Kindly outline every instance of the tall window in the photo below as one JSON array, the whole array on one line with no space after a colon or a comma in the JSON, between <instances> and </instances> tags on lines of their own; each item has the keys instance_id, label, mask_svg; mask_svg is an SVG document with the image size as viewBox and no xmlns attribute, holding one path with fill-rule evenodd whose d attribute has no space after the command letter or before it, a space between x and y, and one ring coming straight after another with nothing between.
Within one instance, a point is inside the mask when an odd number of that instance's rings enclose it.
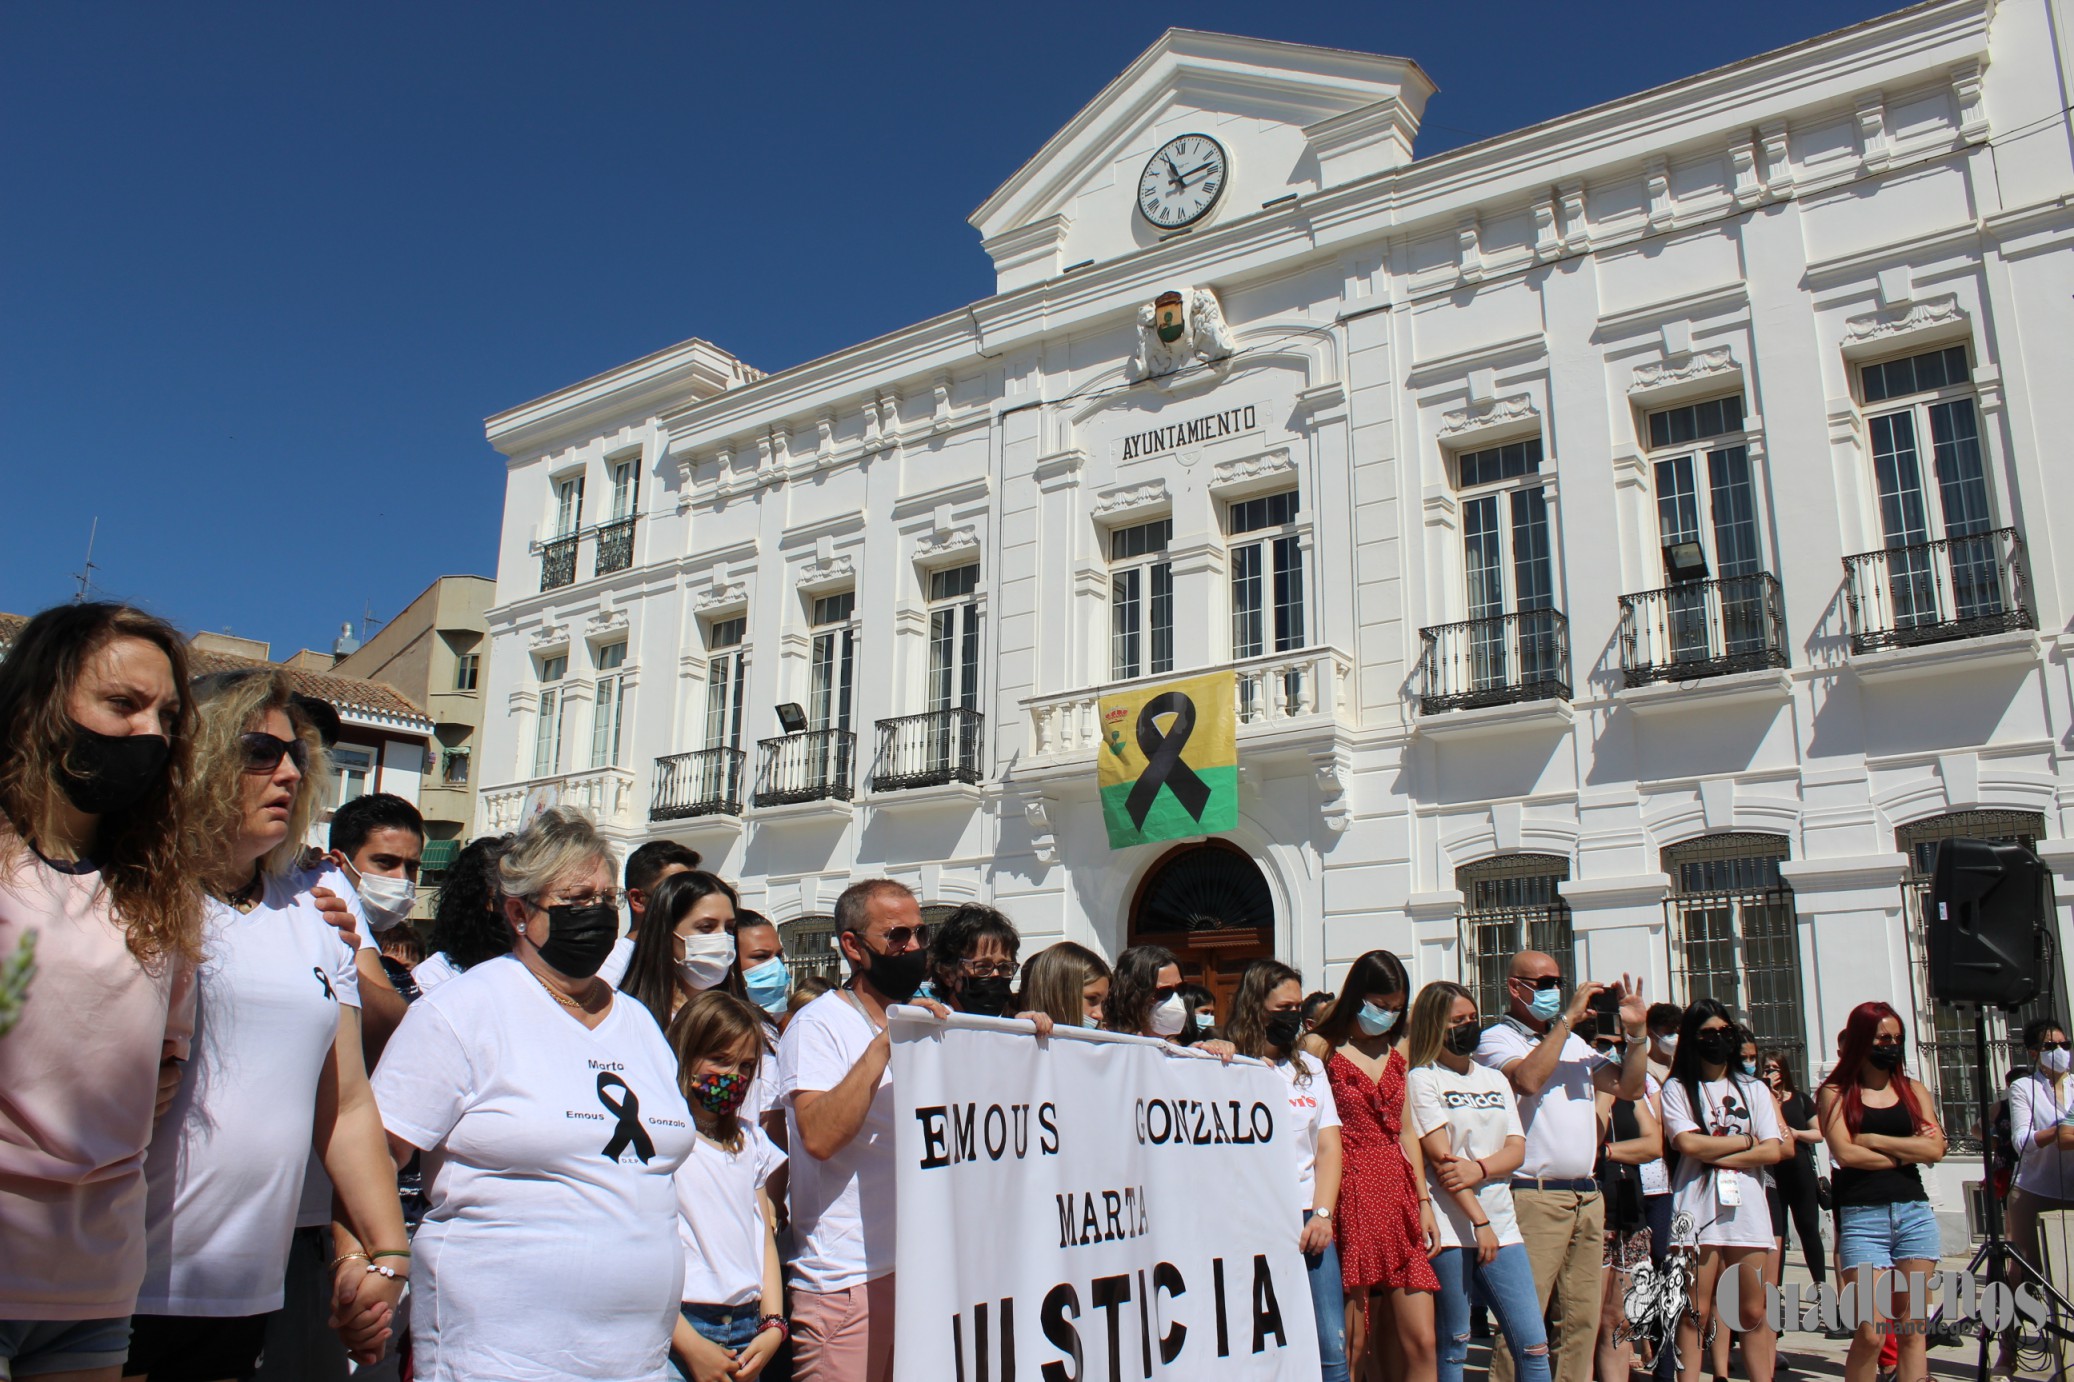
<instances>
[{"instance_id":1,"label":"tall window","mask_svg":"<svg viewBox=\"0 0 2074 1382\"><path fill-rule=\"evenodd\" d=\"M1299 510L1298 491L1292 490L1231 504L1227 525L1232 544L1230 551L1234 658L1240 660L1302 647L1305 641L1304 572L1300 537L1294 530Z\"/></svg>"},{"instance_id":2,"label":"tall window","mask_svg":"<svg viewBox=\"0 0 2074 1382\"><path fill-rule=\"evenodd\" d=\"M1539 436L1457 456L1457 486L1461 494L1467 617L1472 621L1470 649L1472 690L1542 682L1560 678L1553 586L1548 513L1542 481L1543 443Z\"/></svg>"},{"instance_id":3,"label":"tall window","mask_svg":"<svg viewBox=\"0 0 2074 1382\"><path fill-rule=\"evenodd\" d=\"M1171 565L1166 556L1172 533L1171 519L1111 530L1110 539L1112 582L1112 678L1121 680L1173 670L1173 593Z\"/></svg>"},{"instance_id":4,"label":"tall window","mask_svg":"<svg viewBox=\"0 0 2074 1382\"><path fill-rule=\"evenodd\" d=\"M610 465L611 491L611 506L608 521L620 521L634 516L637 511L639 478L639 459L637 455L616 461Z\"/></svg>"},{"instance_id":5,"label":"tall window","mask_svg":"<svg viewBox=\"0 0 2074 1382\"><path fill-rule=\"evenodd\" d=\"M554 536L560 538L574 536L580 527L584 484L584 478L580 474L557 481L555 485L556 514Z\"/></svg>"},{"instance_id":6,"label":"tall window","mask_svg":"<svg viewBox=\"0 0 2074 1382\"><path fill-rule=\"evenodd\" d=\"M335 778L334 809L371 791L376 759L374 750L337 744L329 751Z\"/></svg>"},{"instance_id":7,"label":"tall window","mask_svg":"<svg viewBox=\"0 0 2074 1382\"><path fill-rule=\"evenodd\" d=\"M619 766L627 692L626 677L622 670L627 656L627 645L624 641L598 648L596 655L597 680L590 765L594 768Z\"/></svg>"},{"instance_id":8,"label":"tall window","mask_svg":"<svg viewBox=\"0 0 2074 1382\"><path fill-rule=\"evenodd\" d=\"M1985 536L1994 524L1966 346L1959 345L1863 367L1860 372L1885 548L1897 550L1887 563L1894 620L1899 627L2000 613L2004 602L1993 541ZM1940 613L1938 561L1925 544L1946 542L1950 567L1950 616ZM1927 442L1937 495L1933 503L1926 480L1923 451Z\"/></svg>"},{"instance_id":9,"label":"tall window","mask_svg":"<svg viewBox=\"0 0 2074 1382\"><path fill-rule=\"evenodd\" d=\"M1551 955L1571 982L1577 977L1570 910L1557 889L1569 876L1569 861L1559 856L1532 854L1499 856L1459 867L1455 872L1456 886L1464 894L1463 937L1463 982L1475 993L1479 1010L1486 1024L1507 1013L1506 981L1513 956L1523 950L1537 950Z\"/></svg>"},{"instance_id":10,"label":"tall window","mask_svg":"<svg viewBox=\"0 0 2074 1382\"><path fill-rule=\"evenodd\" d=\"M1713 997L1738 1014L1746 1014L1759 1047L1782 1049L1794 1065L1800 1087L1805 1088L1808 1069L1798 930L1792 894L1778 867L1789 857L1789 842L1784 836L1730 833L1704 837L1663 850L1663 864L1673 883L1666 905L1679 1000L1687 1004L1701 997Z\"/></svg>"},{"instance_id":11,"label":"tall window","mask_svg":"<svg viewBox=\"0 0 2074 1382\"><path fill-rule=\"evenodd\" d=\"M740 749L743 722L743 702L746 684L747 655L743 645L746 628L745 616L714 620L708 627L707 703L704 747L708 749Z\"/></svg>"},{"instance_id":12,"label":"tall window","mask_svg":"<svg viewBox=\"0 0 2074 1382\"><path fill-rule=\"evenodd\" d=\"M929 710L975 709L978 701L980 630L979 603L973 597L978 585L979 567L974 564L929 573L930 625L928 685Z\"/></svg>"},{"instance_id":13,"label":"tall window","mask_svg":"<svg viewBox=\"0 0 2074 1382\"><path fill-rule=\"evenodd\" d=\"M457 655L454 687L454 691L467 692L476 691L479 675L479 654L475 652L467 652Z\"/></svg>"},{"instance_id":14,"label":"tall window","mask_svg":"<svg viewBox=\"0 0 2074 1382\"><path fill-rule=\"evenodd\" d=\"M1692 660L1757 651L1766 646L1765 593L1756 577L1764 573L1754 480L1744 428L1744 404L1739 394L1647 414L1647 429L1666 582L1672 585L1669 635L1674 659ZM1715 584L1679 576L1695 546Z\"/></svg>"},{"instance_id":15,"label":"tall window","mask_svg":"<svg viewBox=\"0 0 2074 1382\"><path fill-rule=\"evenodd\" d=\"M856 634L854 623L855 592L849 591L813 599L812 611L810 727L817 730L850 730Z\"/></svg>"},{"instance_id":16,"label":"tall window","mask_svg":"<svg viewBox=\"0 0 2074 1382\"><path fill-rule=\"evenodd\" d=\"M541 660L540 669L541 684L534 756L533 776L537 778L551 776L560 771L563 702L560 684L567 671L567 656L555 656Z\"/></svg>"},{"instance_id":17,"label":"tall window","mask_svg":"<svg viewBox=\"0 0 2074 1382\"><path fill-rule=\"evenodd\" d=\"M1927 922L1937 851L1943 842L1963 837L2035 848L2045 832L2042 814L2008 811L1975 811L1950 814L1900 827L1896 844L1909 860L1903 884L1914 1011L1910 1037L1922 1057L1909 1065L1938 1097L1942 1127L1955 1147L1979 1151L1974 1033L1971 1015L1936 1003L1931 996L1927 957ZM2015 1010L1989 1008L1989 1088L2002 1089L2010 1065L2023 1060L2021 1030L2033 1018L2058 1014L2056 965L2043 965L2041 989L2031 1002Z\"/></svg>"}]
</instances>

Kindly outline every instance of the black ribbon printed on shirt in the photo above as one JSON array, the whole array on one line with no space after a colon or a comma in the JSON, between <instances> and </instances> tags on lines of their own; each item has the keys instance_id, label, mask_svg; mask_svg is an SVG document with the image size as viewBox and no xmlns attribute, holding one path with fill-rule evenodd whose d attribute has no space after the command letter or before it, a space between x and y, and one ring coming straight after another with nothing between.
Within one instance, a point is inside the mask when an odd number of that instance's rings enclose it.
<instances>
[{"instance_id":1,"label":"black ribbon printed on shirt","mask_svg":"<svg viewBox=\"0 0 2074 1382\"><path fill-rule=\"evenodd\" d=\"M1211 789L1182 758L1182 752L1194 728L1196 713L1192 700L1183 693L1170 691L1150 698L1141 709L1134 729L1139 747L1148 763L1125 800L1125 808L1135 827L1142 828L1162 786L1167 787L1190 815L1199 821L1211 798ZM1163 732L1156 722L1159 715L1173 714L1172 728Z\"/></svg>"},{"instance_id":2,"label":"black ribbon printed on shirt","mask_svg":"<svg viewBox=\"0 0 2074 1382\"><path fill-rule=\"evenodd\" d=\"M602 1071L597 1078L598 1099L617 1119L611 1138L602 1151L605 1157L616 1162L624 1151L631 1147L641 1162L648 1163L655 1154L654 1143L640 1123L638 1098L628 1085L616 1075ZM616 1102L608 1092L613 1086L624 1092L624 1102Z\"/></svg>"}]
</instances>

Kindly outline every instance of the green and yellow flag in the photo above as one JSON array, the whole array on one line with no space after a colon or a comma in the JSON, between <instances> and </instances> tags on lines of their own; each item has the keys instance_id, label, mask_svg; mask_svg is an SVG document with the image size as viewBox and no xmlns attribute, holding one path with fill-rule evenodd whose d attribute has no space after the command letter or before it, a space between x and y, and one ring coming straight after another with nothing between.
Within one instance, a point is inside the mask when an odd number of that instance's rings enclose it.
<instances>
[{"instance_id":1,"label":"green and yellow flag","mask_svg":"<svg viewBox=\"0 0 2074 1382\"><path fill-rule=\"evenodd\" d=\"M1235 677L1230 671L1134 689L1100 699L1102 742L1098 755L1099 789L1112 850L1154 841L1204 835L1236 828L1238 792L1235 741Z\"/></svg>"}]
</instances>

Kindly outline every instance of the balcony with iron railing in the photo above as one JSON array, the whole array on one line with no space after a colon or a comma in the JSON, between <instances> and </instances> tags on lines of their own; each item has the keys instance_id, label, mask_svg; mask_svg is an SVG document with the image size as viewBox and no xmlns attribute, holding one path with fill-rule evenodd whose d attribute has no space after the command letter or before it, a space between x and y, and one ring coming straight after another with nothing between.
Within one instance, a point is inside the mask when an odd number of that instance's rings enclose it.
<instances>
[{"instance_id":1,"label":"balcony with iron railing","mask_svg":"<svg viewBox=\"0 0 2074 1382\"><path fill-rule=\"evenodd\" d=\"M1449 711L1572 697L1567 619L1560 610L1542 609L1456 622L1422 629L1420 710L1427 716Z\"/></svg>"},{"instance_id":2,"label":"balcony with iron railing","mask_svg":"<svg viewBox=\"0 0 2074 1382\"><path fill-rule=\"evenodd\" d=\"M742 808L742 792L746 755L743 751L726 746L657 758L655 762L655 774L649 819L656 822L707 816L740 816Z\"/></svg>"},{"instance_id":3,"label":"balcony with iron railing","mask_svg":"<svg viewBox=\"0 0 2074 1382\"><path fill-rule=\"evenodd\" d=\"M872 790L882 792L942 786L954 783L976 784L981 780L984 716L978 711L961 708L951 708L878 721L878 755L872 777Z\"/></svg>"},{"instance_id":4,"label":"balcony with iron railing","mask_svg":"<svg viewBox=\"0 0 2074 1382\"><path fill-rule=\"evenodd\" d=\"M1844 557L1852 652L1856 653L1973 638L2036 627L2036 616L2029 604L2022 540L2012 527L1889 548Z\"/></svg>"},{"instance_id":5,"label":"balcony with iron railing","mask_svg":"<svg viewBox=\"0 0 2074 1382\"><path fill-rule=\"evenodd\" d=\"M1778 580L1767 572L1682 582L1660 589L1621 596L1620 648L1625 685L1631 688L1662 682L1677 682L1788 666L1783 596Z\"/></svg>"},{"instance_id":6,"label":"balcony with iron railing","mask_svg":"<svg viewBox=\"0 0 2074 1382\"><path fill-rule=\"evenodd\" d=\"M752 805L760 808L819 801L850 801L854 793L855 734L845 729L809 730L759 741L759 763Z\"/></svg>"},{"instance_id":7,"label":"balcony with iron railing","mask_svg":"<svg viewBox=\"0 0 2074 1382\"><path fill-rule=\"evenodd\" d=\"M636 517L628 517L599 525L596 530L595 575L601 576L629 569L633 562L633 548Z\"/></svg>"},{"instance_id":8,"label":"balcony with iron railing","mask_svg":"<svg viewBox=\"0 0 2074 1382\"><path fill-rule=\"evenodd\" d=\"M1315 646L1222 664L1030 698L1021 702L1030 719L1031 753L1037 760L1062 761L1094 753L1102 741L1099 711L1100 698L1140 685L1225 671L1234 673L1238 742L1259 747L1286 738L1299 741L1324 741L1356 726L1359 711L1353 695L1353 658L1330 646Z\"/></svg>"},{"instance_id":9,"label":"balcony with iron railing","mask_svg":"<svg viewBox=\"0 0 2074 1382\"><path fill-rule=\"evenodd\" d=\"M570 585L575 579L578 538L574 535L549 540L541 544L541 590L546 591Z\"/></svg>"}]
</instances>

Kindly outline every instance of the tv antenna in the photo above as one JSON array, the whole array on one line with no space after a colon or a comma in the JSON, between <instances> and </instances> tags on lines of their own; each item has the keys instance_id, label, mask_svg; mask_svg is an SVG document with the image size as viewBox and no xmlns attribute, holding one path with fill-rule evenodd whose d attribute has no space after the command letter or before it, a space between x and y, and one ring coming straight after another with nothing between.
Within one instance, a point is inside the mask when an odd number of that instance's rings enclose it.
<instances>
[{"instance_id":1,"label":"tv antenna","mask_svg":"<svg viewBox=\"0 0 2074 1382\"><path fill-rule=\"evenodd\" d=\"M98 518L96 515L92 521L83 569L74 576L79 586L72 603L77 604L85 602L91 583L91 572L98 568L91 558L97 532Z\"/></svg>"}]
</instances>

